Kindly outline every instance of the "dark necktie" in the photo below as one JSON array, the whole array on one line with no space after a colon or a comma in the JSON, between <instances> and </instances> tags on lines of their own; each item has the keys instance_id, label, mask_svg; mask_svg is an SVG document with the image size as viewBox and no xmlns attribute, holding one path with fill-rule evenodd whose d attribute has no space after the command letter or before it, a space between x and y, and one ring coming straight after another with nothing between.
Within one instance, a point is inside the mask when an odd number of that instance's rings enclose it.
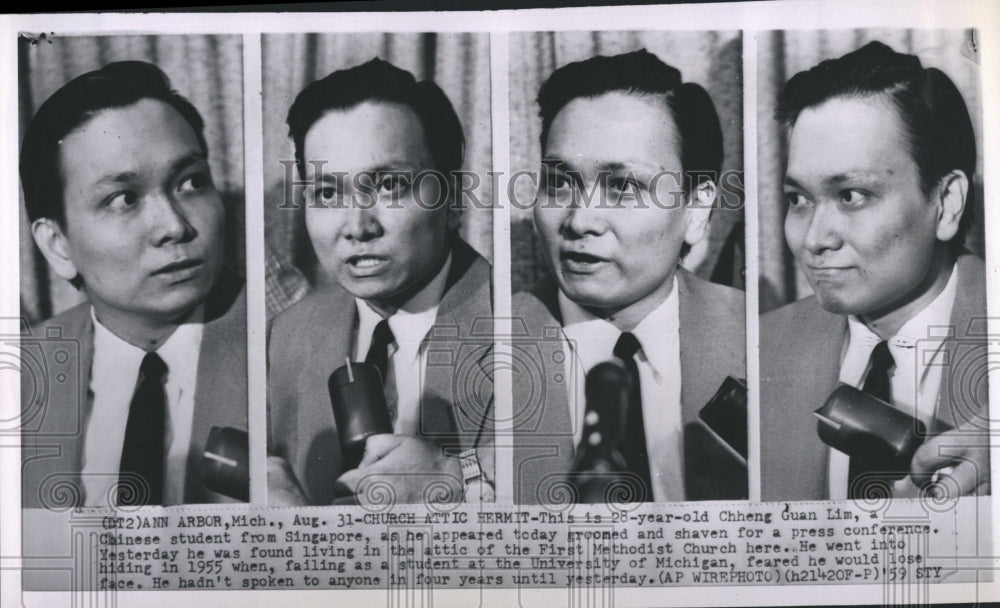
<instances>
[{"instance_id":1,"label":"dark necktie","mask_svg":"<svg viewBox=\"0 0 1000 608\"><path fill-rule=\"evenodd\" d=\"M130 407L120 465L121 476L135 476L142 480L120 480L117 492L117 504L126 506L160 505L163 501L166 402L163 382L168 367L154 351L146 354L140 366L138 382ZM149 489L144 493L142 485Z\"/></svg>"},{"instance_id":2,"label":"dark necktie","mask_svg":"<svg viewBox=\"0 0 1000 608\"><path fill-rule=\"evenodd\" d=\"M379 370L381 377L391 421L395 422L397 416L395 392L395 386L389 374L389 348L394 342L394 337L387 319L382 319L375 327L370 345L365 359L366 363L373 365Z\"/></svg>"},{"instance_id":3,"label":"dark necktie","mask_svg":"<svg viewBox=\"0 0 1000 608\"><path fill-rule=\"evenodd\" d=\"M642 494L636 497L636 501L650 501L652 496L652 487L643 421L640 377L635 356L641 346L637 338L631 332L623 332L614 347L613 354L623 362L631 380L628 410L625 415L625 443L622 447L622 454L629 470L638 477L642 484Z\"/></svg>"},{"instance_id":4,"label":"dark necktie","mask_svg":"<svg viewBox=\"0 0 1000 608\"><path fill-rule=\"evenodd\" d=\"M870 358L869 369L862 390L872 396L891 404L891 394L889 372L895 364L887 342L883 340L878 343L873 350ZM848 491L849 497L857 499L864 498L869 491L874 494L878 485L891 484L891 480L880 479L877 469L855 459L851 459L849 468Z\"/></svg>"}]
</instances>

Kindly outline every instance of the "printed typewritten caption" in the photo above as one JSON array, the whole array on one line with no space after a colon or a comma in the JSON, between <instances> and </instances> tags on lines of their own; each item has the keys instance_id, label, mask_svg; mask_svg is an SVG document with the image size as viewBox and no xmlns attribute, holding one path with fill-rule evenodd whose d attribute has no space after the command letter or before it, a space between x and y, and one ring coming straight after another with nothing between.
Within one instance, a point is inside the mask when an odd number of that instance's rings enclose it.
<instances>
[{"instance_id":1,"label":"printed typewritten caption","mask_svg":"<svg viewBox=\"0 0 1000 608\"><path fill-rule=\"evenodd\" d=\"M965 498L940 505L917 500L807 503L632 505L577 505L558 509L460 505L439 510L397 506L390 510L335 508L265 509L140 509L130 512L95 509L24 512L27 529L58 531L59 537L42 538L39 534L25 545L36 545L25 572L25 590L264 589L510 588L515 587L585 588L763 584L910 583L968 582L983 579L976 557L989 555L990 526L986 498Z\"/></svg>"}]
</instances>

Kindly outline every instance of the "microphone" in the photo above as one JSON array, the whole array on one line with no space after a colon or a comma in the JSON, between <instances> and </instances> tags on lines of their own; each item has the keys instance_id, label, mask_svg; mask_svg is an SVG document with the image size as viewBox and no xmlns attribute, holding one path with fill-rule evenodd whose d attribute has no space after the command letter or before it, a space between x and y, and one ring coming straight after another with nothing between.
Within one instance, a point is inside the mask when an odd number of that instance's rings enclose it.
<instances>
[{"instance_id":1,"label":"microphone","mask_svg":"<svg viewBox=\"0 0 1000 608\"><path fill-rule=\"evenodd\" d=\"M928 433L923 422L879 399L852 386L841 384L830 395L822 407L815 411L818 434L824 443L895 479L906 477L910 469L913 455Z\"/></svg>"},{"instance_id":2,"label":"microphone","mask_svg":"<svg viewBox=\"0 0 1000 608\"><path fill-rule=\"evenodd\" d=\"M629 379L627 370L620 362L613 360L595 365L587 374L585 382L586 411L582 438L575 455L570 477L570 481L575 488L578 502L591 504L608 502L613 485L626 492L636 484L628 484L626 463L621 451L626 427L625 415L629 402Z\"/></svg>"},{"instance_id":3,"label":"microphone","mask_svg":"<svg viewBox=\"0 0 1000 608\"><path fill-rule=\"evenodd\" d=\"M343 470L351 470L357 467L363 457L367 438L375 434L391 434L393 429L383 389L383 382L377 366L362 362L348 362L336 370L330 375L328 382L329 394L345 466Z\"/></svg>"},{"instance_id":4,"label":"microphone","mask_svg":"<svg viewBox=\"0 0 1000 608\"><path fill-rule=\"evenodd\" d=\"M214 426L210 429L202 460L202 485L209 490L245 502L249 502L249 465L248 432L231 427Z\"/></svg>"},{"instance_id":5,"label":"microphone","mask_svg":"<svg viewBox=\"0 0 1000 608\"><path fill-rule=\"evenodd\" d=\"M684 474L685 496L686 500L746 500L749 496L747 459L748 453L747 408L747 387L746 380L727 376L713 396L699 412L698 418L684 425Z\"/></svg>"},{"instance_id":6,"label":"microphone","mask_svg":"<svg viewBox=\"0 0 1000 608\"><path fill-rule=\"evenodd\" d=\"M745 465L748 453L747 408L747 386L745 380L727 376L713 397L700 411L698 416L701 421L723 445L729 448Z\"/></svg>"}]
</instances>

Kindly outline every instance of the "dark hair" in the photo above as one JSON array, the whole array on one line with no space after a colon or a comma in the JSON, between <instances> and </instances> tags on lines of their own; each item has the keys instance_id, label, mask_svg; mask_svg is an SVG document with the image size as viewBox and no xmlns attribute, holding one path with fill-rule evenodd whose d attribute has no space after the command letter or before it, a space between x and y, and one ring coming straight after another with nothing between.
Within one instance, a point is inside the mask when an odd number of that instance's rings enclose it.
<instances>
[{"instance_id":1,"label":"dark hair","mask_svg":"<svg viewBox=\"0 0 1000 608\"><path fill-rule=\"evenodd\" d=\"M123 61L108 64L101 68L76 77L53 94L39 107L25 133L21 149L19 168L27 213L30 223L40 218L52 218L65 228L65 202L63 198L64 186L60 160L60 141L104 110L129 106L143 99L154 99L164 102L178 112L192 128L204 153L209 154L204 137L204 123L197 109L186 99L171 88L169 78L155 65L139 61Z\"/></svg>"},{"instance_id":2,"label":"dark hair","mask_svg":"<svg viewBox=\"0 0 1000 608\"><path fill-rule=\"evenodd\" d=\"M540 141L544 149L551 125L559 111L575 98L596 96L618 91L632 94L662 95L676 125L680 140L680 157L685 177L685 190L690 191L691 187L707 178L718 181L723 157L721 125L714 105L708 94L700 85L682 82L680 71L666 64L654 55L644 49L613 56L596 56L586 60L567 64L554 71L542 85L537 98L542 125Z\"/></svg>"},{"instance_id":3,"label":"dark hair","mask_svg":"<svg viewBox=\"0 0 1000 608\"><path fill-rule=\"evenodd\" d=\"M971 118L963 97L949 76L934 68L924 68L918 56L898 53L881 42L872 42L839 58L824 61L809 70L798 73L787 82L778 99L776 118L790 127L794 125L801 112L837 97L862 97L883 95L894 104L904 128L911 155L918 168L924 194L930 193L942 177L954 169L963 171L969 181L969 192L959 230L952 242L961 247L974 217L973 178L976 166L976 142Z\"/></svg>"},{"instance_id":4,"label":"dark hair","mask_svg":"<svg viewBox=\"0 0 1000 608\"><path fill-rule=\"evenodd\" d=\"M403 104L414 111L421 123L424 133L424 140L437 170L447 174L460 169L463 162L465 141L462 126L448 97L434 82L427 80L418 82L411 73L377 57L365 63L348 69L339 70L311 83L300 92L288 112L287 121L290 136L294 141L296 161L300 176L305 177L304 140L311 126L329 111L350 109L366 101L378 101Z\"/></svg>"}]
</instances>

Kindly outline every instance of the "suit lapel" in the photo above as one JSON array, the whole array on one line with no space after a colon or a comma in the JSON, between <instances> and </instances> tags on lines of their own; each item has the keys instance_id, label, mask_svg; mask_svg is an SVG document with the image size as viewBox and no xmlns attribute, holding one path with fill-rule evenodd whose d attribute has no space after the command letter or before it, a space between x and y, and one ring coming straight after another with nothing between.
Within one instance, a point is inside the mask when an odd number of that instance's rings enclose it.
<instances>
[{"instance_id":1,"label":"suit lapel","mask_svg":"<svg viewBox=\"0 0 1000 608\"><path fill-rule=\"evenodd\" d=\"M817 500L828 496L828 447L819 439L813 412L823 404L839 381L841 355L847 335L847 317L825 312L814 299L807 303L801 315L786 327L777 330L782 332L776 355L780 360L773 382L785 399L780 403L761 404L762 427L791 429L802 436L774 438L762 447L762 460L782 463L773 476L761 485L768 490L763 499Z\"/></svg>"},{"instance_id":2,"label":"suit lapel","mask_svg":"<svg viewBox=\"0 0 1000 608\"><path fill-rule=\"evenodd\" d=\"M947 367L942 375L936 410L937 421L949 427L955 427L967 422L985 425L989 423L980 419L988 408L988 387L986 382L981 382L987 359L986 339L988 332L987 325L984 264L979 258L965 254L958 259L955 270L958 274L956 295L950 319L950 338L945 341L943 361ZM928 430L931 435L944 431L947 427L937 426Z\"/></svg>"},{"instance_id":3,"label":"suit lapel","mask_svg":"<svg viewBox=\"0 0 1000 608\"><path fill-rule=\"evenodd\" d=\"M203 487L201 477L201 462L209 432L213 426L230 427L248 431L248 381L246 336L246 291L241 289L233 299L230 293L225 296L226 311L219 315L207 310L200 349L191 436L188 454L184 502L231 502L229 498L210 492Z\"/></svg>"},{"instance_id":4,"label":"suit lapel","mask_svg":"<svg viewBox=\"0 0 1000 608\"><path fill-rule=\"evenodd\" d=\"M492 382L482 379L494 377L488 365L492 358L493 329L492 316L492 295L489 264L461 239L455 238L452 254L452 264L434 324L426 339L424 383L420 405L420 434L439 443L459 443L464 450L473 447L488 421L493 403Z\"/></svg>"},{"instance_id":5,"label":"suit lapel","mask_svg":"<svg viewBox=\"0 0 1000 608\"><path fill-rule=\"evenodd\" d=\"M680 267L677 272L678 280L681 381L681 416L683 432L682 452L685 496L686 500L746 499L748 495L747 465L736 458L711 434L700 420L699 413L720 388L727 376L746 379L745 330L743 292L733 292L703 281Z\"/></svg>"},{"instance_id":6,"label":"suit lapel","mask_svg":"<svg viewBox=\"0 0 1000 608\"><path fill-rule=\"evenodd\" d=\"M545 280L530 294L520 294L516 301L512 323L512 352L514 473L517 493L514 502L529 504L566 502L571 497L566 491L566 475L571 469L575 448L573 444L574 420L570 407L569 390L576 390L577 377L566 374L564 342L558 308L557 287L553 281Z\"/></svg>"},{"instance_id":7,"label":"suit lapel","mask_svg":"<svg viewBox=\"0 0 1000 608\"><path fill-rule=\"evenodd\" d=\"M678 269L679 305L680 358L682 374L682 392L681 399L682 423L687 424L697 420L699 411L717 391L726 377L742 366L743 358L737 350L745 349L745 341L738 344L731 344L729 338L732 332L720 331L719 324L726 317L727 311L721 309L717 301L703 294L692 275L683 269Z\"/></svg>"},{"instance_id":8,"label":"suit lapel","mask_svg":"<svg viewBox=\"0 0 1000 608\"><path fill-rule=\"evenodd\" d=\"M22 357L26 362L38 357L37 365L23 365L21 389L22 408L38 408L36 416L22 421L23 427L37 430L25 437L22 451L23 499L24 507L67 506L81 506L85 498L81 475L86 428L93 402L90 379L94 348L94 331L89 304L85 302L57 317L43 323L31 332L30 339L22 341ZM62 490L73 487L71 504L64 504ZM58 380L61 372L67 374L64 381ZM42 372L36 378L31 372Z\"/></svg>"}]
</instances>

